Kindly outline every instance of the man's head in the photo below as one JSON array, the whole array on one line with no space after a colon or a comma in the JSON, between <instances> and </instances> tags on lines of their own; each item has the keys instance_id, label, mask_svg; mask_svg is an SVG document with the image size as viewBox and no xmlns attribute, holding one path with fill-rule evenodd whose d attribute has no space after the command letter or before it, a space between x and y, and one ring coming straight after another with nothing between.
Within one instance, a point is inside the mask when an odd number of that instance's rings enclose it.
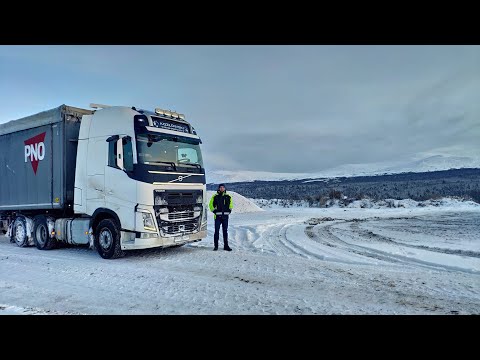
<instances>
[{"instance_id":1,"label":"man's head","mask_svg":"<svg viewBox=\"0 0 480 360\"><path fill-rule=\"evenodd\" d=\"M225 184L219 184L218 189L218 191L222 193L223 192L225 192L226 188L225 189Z\"/></svg>"}]
</instances>

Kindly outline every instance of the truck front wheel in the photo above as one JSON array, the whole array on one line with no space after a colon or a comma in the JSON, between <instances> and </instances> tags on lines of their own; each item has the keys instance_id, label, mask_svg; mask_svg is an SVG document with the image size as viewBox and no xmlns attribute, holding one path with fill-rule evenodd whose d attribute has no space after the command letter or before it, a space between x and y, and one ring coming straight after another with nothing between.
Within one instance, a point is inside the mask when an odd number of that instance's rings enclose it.
<instances>
[{"instance_id":1,"label":"truck front wheel","mask_svg":"<svg viewBox=\"0 0 480 360\"><path fill-rule=\"evenodd\" d=\"M95 234L95 246L100 256L105 259L112 259L122 257L125 253L121 250L120 237L120 230L116 222L112 219L105 219L101 220L96 229Z\"/></svg>"},{"instance_id":2,"label":"truck front wheel","mask_svg":"<svg viewBox=\"0 0 480 360\"><path fill-rule=\"evenodd\" d=\"M34 217L34 221L33 236L34 242L36 246L39 250L48 250L53 248L56 244L55 239L50 237L46 217L42 215Z\"/></svg>"}]
</instances>

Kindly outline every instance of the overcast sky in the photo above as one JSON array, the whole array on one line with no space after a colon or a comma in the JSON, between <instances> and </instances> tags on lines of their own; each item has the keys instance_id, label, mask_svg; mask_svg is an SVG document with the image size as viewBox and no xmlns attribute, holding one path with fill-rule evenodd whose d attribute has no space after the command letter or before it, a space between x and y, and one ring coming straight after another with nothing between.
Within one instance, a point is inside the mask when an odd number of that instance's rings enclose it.
<instances>
[{"instance_id":1,"label":"overcast sky","mask_svg":"<svg viewBox=\"0 0 480 360\"><path fill-rule=\"evenodd\" d=\"M169 108L185 114L204 141L204 159L209 170L256 170L282 172L313 172L344 164L392 161L437 154L478 157L480 149L480 46L256 46L0 46L0 123L65 104L85 108L92 102L105 104L135 106L147 109L158 107Z\"/></svg>"}]
</instances>

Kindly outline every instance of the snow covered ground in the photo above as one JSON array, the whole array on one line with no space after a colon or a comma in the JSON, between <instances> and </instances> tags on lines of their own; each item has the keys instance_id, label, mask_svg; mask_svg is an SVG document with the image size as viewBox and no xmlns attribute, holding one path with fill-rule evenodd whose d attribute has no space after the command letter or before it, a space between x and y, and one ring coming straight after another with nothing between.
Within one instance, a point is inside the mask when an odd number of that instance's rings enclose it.
<instances>
[{"instance_id":1,"label":"snow covered ground","mask_svg":"<svg viewBox=\"0 0 480 360\"><path fill-rule=\"evenodd\" d=\"M0 236L0 314L267 314L480 314L480 209L472 206L421 207L381 209L341 208L316 209L312 208L274 209L233 214L230 223L230 242L234 252L212 251L213 221L209 218L209 237L201 242L174 249L135 251L118 260L102 260L95 251L77 247L40 251L33 247L20 248Z\"/></svg>"}]
</instances>

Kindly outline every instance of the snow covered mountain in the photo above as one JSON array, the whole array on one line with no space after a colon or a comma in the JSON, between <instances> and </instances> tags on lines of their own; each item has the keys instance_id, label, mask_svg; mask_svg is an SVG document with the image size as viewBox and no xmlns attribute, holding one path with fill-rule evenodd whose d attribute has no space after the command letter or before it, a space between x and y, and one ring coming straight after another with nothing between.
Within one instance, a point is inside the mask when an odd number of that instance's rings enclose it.
<instances>
[{"instance_id":1,"label":"snow covered mountain","mask_svg":"<svg viewBox=\"0 0 480 360\"><path fill-rule=\"evenodd\" d=\"M463 157L457 156L433 155L422 159L403 162L389 162L358 164L349 164L327 169L323 171L314 173L283 173L252 171L239 171L217 170L207 172L207 183L218 183L249 182L257 180L272 181L290 180L311 179L341 177L364 176L387 174L393 174L407 172L423 172L465 168L480 168L480 158Z\"/></svg>"}]
</instances>

